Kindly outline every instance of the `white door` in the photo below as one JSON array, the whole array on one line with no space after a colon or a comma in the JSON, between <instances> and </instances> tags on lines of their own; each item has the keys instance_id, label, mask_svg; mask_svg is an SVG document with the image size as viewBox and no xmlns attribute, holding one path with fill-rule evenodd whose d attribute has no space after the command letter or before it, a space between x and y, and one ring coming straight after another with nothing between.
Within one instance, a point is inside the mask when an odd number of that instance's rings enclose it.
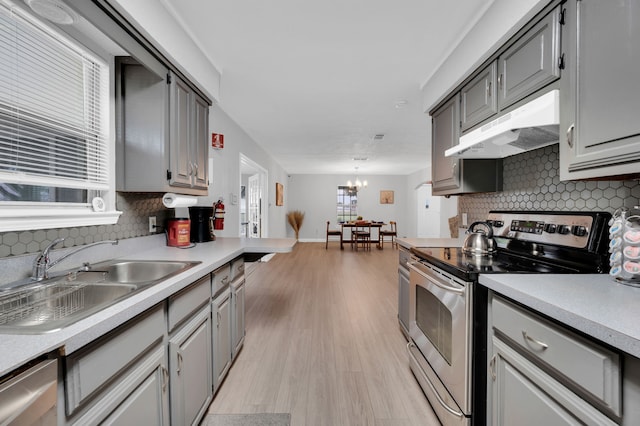
<instances>
[{"instance_id":1,"label":"white door","mask_svg":"<svg viewBox=\"0 0 640 426\"><path fill-rule=\"evenodd\" d=\"M247 196L248 200L248 238L261 238L261 205L262 199L261 192L260 175L256 174L248 177L248 192Z\"/></svg>"}]
</instances>

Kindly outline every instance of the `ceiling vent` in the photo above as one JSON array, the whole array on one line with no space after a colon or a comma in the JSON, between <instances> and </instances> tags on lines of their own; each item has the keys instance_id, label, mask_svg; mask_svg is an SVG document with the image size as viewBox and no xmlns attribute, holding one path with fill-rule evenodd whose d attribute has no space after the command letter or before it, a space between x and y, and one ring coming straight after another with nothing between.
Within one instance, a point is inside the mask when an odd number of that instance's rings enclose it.
<instances>
[{"instance_id":1,"label":"ceiling vent","mask_svg":"<svg viewBox=\"0 0 640 426\"><path fill-rule=\"evenodd\" d=\"M368 157L353 157L353 161L367 161L368 159Z\"/></svg>"},{"instance_id":2,"label":"ceiling vent","mask_svg":"<svg viewBox=\"0 0 640 426\"><path fill-rule=\"evenodd\" d=\"M380 141L384 139L385 135L386 134L376 134L373 138L374 141Z\"/></svg>"}]
</instances>

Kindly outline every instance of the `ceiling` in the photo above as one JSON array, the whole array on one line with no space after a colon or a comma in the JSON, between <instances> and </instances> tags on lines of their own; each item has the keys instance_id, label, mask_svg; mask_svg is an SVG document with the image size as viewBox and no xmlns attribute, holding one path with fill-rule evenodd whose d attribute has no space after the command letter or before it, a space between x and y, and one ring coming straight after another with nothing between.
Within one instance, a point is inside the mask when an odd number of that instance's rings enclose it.
<instances>
[{"instance_id":1,"label":"ceiling","mask_svg":"<svg viewBox=\"0 0 640 426\"><path fill-rule=\"evenodd\" d=\"M218 105L290 174L350 174L358 167L360 174L382 174L405 175L430 167L429 116L422 111L421 88L493 0L399 0L333 0L313 1L287 0L164 0L165 5L174 13L187 31L221 73L220 99Z\"/></svg>"}]
</instances>

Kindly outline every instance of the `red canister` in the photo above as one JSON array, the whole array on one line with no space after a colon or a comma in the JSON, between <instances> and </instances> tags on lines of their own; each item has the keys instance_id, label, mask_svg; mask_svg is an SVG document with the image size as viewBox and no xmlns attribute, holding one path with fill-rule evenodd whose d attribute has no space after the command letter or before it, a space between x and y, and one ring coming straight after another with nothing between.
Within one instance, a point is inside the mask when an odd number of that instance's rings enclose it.
<instances>
[{"instance_id":1,"label":"red canister","mask_svg":"<svg viewBox=\"0 0 640 426\"><path fill-rule=\"evenodd\" d=\"M166 234L167 246L174 247L184 247L190 245L190 220L187 218L174 218L170 219L167 219L165 231Z\"/></svg>"}]
</instances>

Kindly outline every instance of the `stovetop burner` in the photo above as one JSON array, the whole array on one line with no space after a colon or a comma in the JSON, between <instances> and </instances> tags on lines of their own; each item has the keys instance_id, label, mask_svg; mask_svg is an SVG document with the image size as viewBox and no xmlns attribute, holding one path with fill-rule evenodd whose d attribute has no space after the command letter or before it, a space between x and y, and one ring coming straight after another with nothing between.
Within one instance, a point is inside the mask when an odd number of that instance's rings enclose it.
<instances>
[{"instance_id":1,"label":"stovetop burner","mask_svg":"<svg viewBox=\"0 0 640 426\"><path fill-rule=\"evenodd\" d=\"M411 251L421 259L438 267L452 274L468 281L476 279L478 274L517 273L555 273L559 274L570 273L580 273L579 269L553 264L540 259L526 259L519 256L512 255L503 250L499 249L497 254L493 256L473 256L463 253L462 248L415 248Z\"/></svg>"},{"instance_id":2,"label":"stovetop burner","mask_svg":"<svg viewBox=\"0 0 640 426\"><path fill-rule=\"evenodd\" d=\"M513 212L491 211L487 222L492 226L494 237L498 245L497 255L489 256L476 256L464 254L461 248L412 248L412 253L426 263L430 263L456 276L469 281L477 280L478 274L511 273L553 273L557 274L576 273L606 273L608 268L607 251L609 214L600 212Z\"/></svg>"}]
</instances>

